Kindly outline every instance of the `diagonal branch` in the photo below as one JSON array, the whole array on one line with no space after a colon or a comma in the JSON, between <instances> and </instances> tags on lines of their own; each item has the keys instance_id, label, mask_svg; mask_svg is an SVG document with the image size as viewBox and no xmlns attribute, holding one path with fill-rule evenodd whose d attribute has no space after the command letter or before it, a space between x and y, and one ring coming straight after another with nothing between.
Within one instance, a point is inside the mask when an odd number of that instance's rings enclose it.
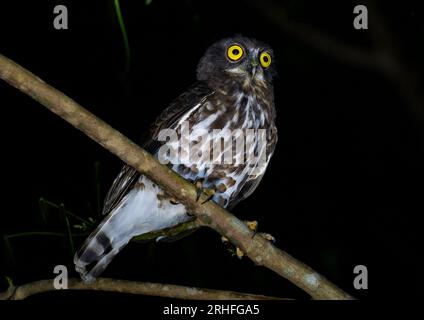
<instances>
[{"instance_id":1,"label":"diagonal branch","mask_svg":"<svg viewBox=\"0 0 424 320\"><path fill-rule=\"evenodd\" d=\"M159 163L154 157L106 123L98 118L68 97L9 59L0 54L0 78L31 97L65 120L76 128L80 130L131 166L154 181L185 206L190 213L196 216L200 224L210 227L227 238L244 252L255 264L264 266L284 277L316 299L349 299L353 298L312 269L271 244L268 240L259 235L255 236L253 232L241 221L221 207L210 201L202 204L207 197L206 193L202 195L200 201L196 201L196 187L188 182L166 166Z\"/></svg>"},{"instance_id":2,"label":"diagonal branch","mask_svg":"<svg viewBox=\"0 0 424 320\"><path fill-rule=\"evenodd\" d=\"M286 300L281 298L230 291L216 290L182 286L178 285L131 281L106 278L100 278L95 282L91 284L87 284L78 279L70 278L67 284L67 290L85 290L114 292L154 296L179 299L202 300ZM53 280L42 280L29 283L16 287L12 286L5 292L0 294L0 300L22 300L33 295L48 292L62 290L60 289L55 289L53 285Z\"/></svg>"}]
</instances>

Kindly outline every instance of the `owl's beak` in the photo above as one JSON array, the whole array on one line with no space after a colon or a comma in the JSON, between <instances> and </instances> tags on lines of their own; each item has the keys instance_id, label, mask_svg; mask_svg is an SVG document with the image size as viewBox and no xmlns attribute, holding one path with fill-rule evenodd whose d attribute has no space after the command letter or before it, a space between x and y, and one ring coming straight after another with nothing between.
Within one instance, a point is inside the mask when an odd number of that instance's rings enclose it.
<instances>
[{"instance_id":1,"label":"owl's beak","mask_svg":"<svg viewBox=\"0 0 424 320\"><path fill-rule=\"evenodd\" d=\"M254 77L257 70L258 65L259 65L257 60L255 59L251 59L250 62L249 70L252 76L253 77Z\"/></svg>"}]
</instances>

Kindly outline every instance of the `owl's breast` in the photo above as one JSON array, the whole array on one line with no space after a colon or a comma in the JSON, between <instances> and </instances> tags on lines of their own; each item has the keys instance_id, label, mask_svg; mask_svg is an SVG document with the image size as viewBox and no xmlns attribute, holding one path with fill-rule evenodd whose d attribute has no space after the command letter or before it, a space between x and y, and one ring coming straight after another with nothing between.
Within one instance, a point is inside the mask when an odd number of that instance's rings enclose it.
<instances>
[{"instance_id":1,"label":"owl's breast","mask_svg":"<svg viewBox=\"0 0 424 320\"><path fill-rule=\"evenodd\" d=\"M216 190L213 200L224 207L237 195L245 183L254 176L258 175L256 171L265 169L267 164L266 148L268 135L266 134L269 118L266 114L266 106L262 105L261 99L251 94L239 93L232 96L215 95L206 101L200 108L177 127L178 139L172 146L173 150L178 150L178 161L172 164L172 169L190 181L203 180L205 188Z\"/></svg>"}]
</instances>

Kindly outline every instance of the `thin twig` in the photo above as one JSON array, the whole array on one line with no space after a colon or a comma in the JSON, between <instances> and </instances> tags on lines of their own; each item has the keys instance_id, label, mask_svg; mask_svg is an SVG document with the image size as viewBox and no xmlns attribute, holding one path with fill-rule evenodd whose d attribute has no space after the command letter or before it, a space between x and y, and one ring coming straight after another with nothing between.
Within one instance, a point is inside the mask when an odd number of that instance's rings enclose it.
<instances>
[{"instance_id":1,"label":"thin twig","mask_svg":"<svg viewBox=\"0 0 424 320\"><path fill-rule=\"evenodd\" d=\"M0 77L13 86L28 95L77 128L131 166L154 181L179 202L183 204L189 212L197 217L199 223L212 228L228 239L236 246L240 248L255 264L264 266L284 277L316 299L353 299L349 295L309 267L277 248L260 235L256 235L241 221L212 201L204 202L209 197L204 193L197 202L197 188L166 166L159 163L154 157L106 123L98 118L61 92L46 83L28 71L4 56L0 55Z\"/></svg>"},{"instance_id":2,"label":"thin twig","mask_svg":"<svg viewBox=\"0 0 424 320\"><path fill-rule=\"evenodd\" d=\"M197 300L288 300L280 298L268 296L243 293L238 292L208 289L168 284L163 284L122 280L106 278L100 278L91 284L87 284L78 279L71 278L67 281L68 288L62 290L84 290L101 291L134 294L171 298ZM0 294L0 300L22 300L36 294L54 291L59 291L63 289L55 289L53 285L53 280L50 279L46 280L42 280L29 283L16 287L12 285L4 292Z\"/></svg>"}]
</instances>

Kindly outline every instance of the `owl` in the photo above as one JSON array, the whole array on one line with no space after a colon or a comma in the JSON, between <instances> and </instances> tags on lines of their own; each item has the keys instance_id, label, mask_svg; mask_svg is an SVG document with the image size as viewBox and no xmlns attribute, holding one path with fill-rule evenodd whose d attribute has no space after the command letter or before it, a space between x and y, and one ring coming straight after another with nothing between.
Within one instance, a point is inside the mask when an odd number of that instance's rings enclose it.
<instances>
[{"instance_id":1,"label":"owl","mask_svg":"<svg viewBox=\"0 0 424 320\"><path fill-rule=\"evenodd\" d=\"M239 202L246 198L255 190L262 178L274 151L277 142L276 111L274 106L273 79L275 72L273 51L268 45L251 38L237 36L218 41L210 46L200 60L197 69L197 81L171 103L154 122L141 145L144 148L187 180L195 183L199 188L211 191L210 200L225 208L230 209ZM182 204L177 202L149 178L130 167L125 165L113 183L106 197L103 210L105 218L88 238L74 257L75 268L85 282L92 282L101 274L117 253L121 251L134 236L170 227L194 219ZM253 138L248 140L246 132L253 133ZM164 133L173 133L164 139ZM260 134L261 139L253 139Z\"/></svg>"}]
</instances>

